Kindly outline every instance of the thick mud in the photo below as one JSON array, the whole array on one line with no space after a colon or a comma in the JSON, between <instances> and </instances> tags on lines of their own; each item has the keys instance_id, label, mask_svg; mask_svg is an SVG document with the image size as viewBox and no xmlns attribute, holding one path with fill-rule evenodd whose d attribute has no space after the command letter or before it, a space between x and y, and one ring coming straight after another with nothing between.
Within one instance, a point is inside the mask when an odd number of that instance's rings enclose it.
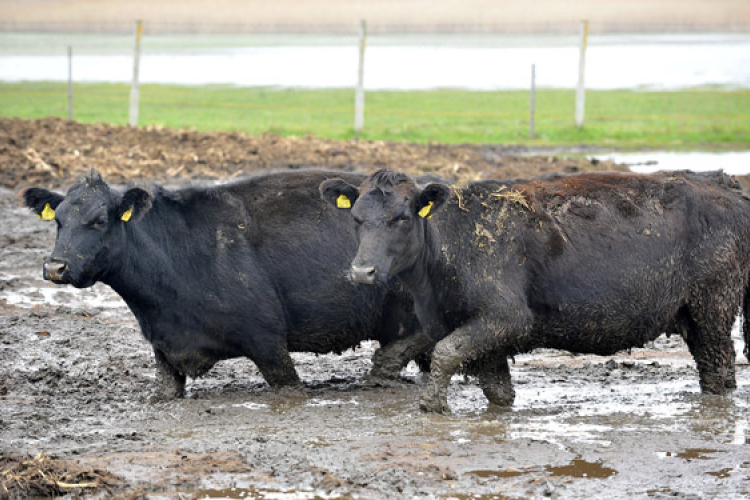
<instances>
[{"instance_id":1,"label":"thick mud","mask_svg":"<svg viewBox=\"0 0 750 500\"><path fill-rule=\"evenodd\" d=\"M412 364L403 372L404 383L372 388L363 383L376 344L369 343L340 355L292 354L305 387L280 391L270 390L251 361L240 359L222 362L201 379L188 381L187 399L154 404L148 401L155 378L153 355L120 297L101 284L82 291L42 281L40 264L54 244L54 224L44 223L19 206L16 189L0 188L0 458L43 453L77 467L106 471L116 477L105 490L84 484L67 489L74 497L125 498L387 499L678 498L747 498L750 494L750 371L736 330L738 391L727 397L701 397L694 363L680 338L663 336L652 345L610 358L541 351L517 357L511 369L517 392L515 405L508 411L488 410L483 394L470 377L454 376L449 395L452 416L426 415L418 411L418 399L424 378ZM12 496L0 488L0 498Z\"/></svg>"}]
</instances>

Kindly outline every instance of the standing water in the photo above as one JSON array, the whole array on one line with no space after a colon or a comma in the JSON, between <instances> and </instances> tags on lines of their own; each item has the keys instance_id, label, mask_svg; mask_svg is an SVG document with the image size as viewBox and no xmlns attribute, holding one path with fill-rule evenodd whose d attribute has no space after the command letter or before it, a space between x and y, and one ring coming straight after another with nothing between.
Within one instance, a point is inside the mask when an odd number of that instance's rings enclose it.
<instances>
[{"instance_id":1,"label":"standing water","mask_svg":"<svg viewBox=\"0 0 750 500\"><path fill-rule=\"evenodd\" d=\"M456 35L368 36L365 72L365 88L407 90L441 88L462 88L479 90L527 89L531 63L537 66L537 86L549 88L573 88L577 80L578 56L578 37L562 35L491 35L464 34ZM352 87L357 74L358 46L356 37L321 35L149 35L144 37L141 76L142 83L183 84L232 84L242 86L272 86L318 88ZM651 34L625 35L591 35L587 55L586 86L592 89L672 89L710 85L738 88L750 88L750 34L689 34L669 35ZM61 81L67 78L66 46L74 47L76 80L88 82L128 82L131 76L133 37L120 35L42 34L0 33L0 81Z\"/></svg>"}]
</instances>

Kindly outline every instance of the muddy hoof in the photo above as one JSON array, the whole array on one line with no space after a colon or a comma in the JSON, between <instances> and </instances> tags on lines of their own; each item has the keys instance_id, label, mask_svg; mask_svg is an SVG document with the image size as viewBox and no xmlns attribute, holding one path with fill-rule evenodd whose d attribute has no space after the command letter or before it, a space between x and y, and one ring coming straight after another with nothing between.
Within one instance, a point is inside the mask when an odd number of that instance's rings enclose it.
<instances>
[{"instance_id":1,"label":"muddy hoof","mask_svg":"<svg viewBox=\"0 0 750 500\"><path fill-rule=\"evenodd\" d=\"M305 385L300 382L295 383L290 383L282 385L277 385L269 386L269 392L276 394L287 394L292 395L300 393L306 389Z\"/></svg>"},{"instance_id":2,"label":"muddy hoof","mask_svg":"<svg viewBox=\"0 0 750 500\"><path fill-rule=\"evenodd\" d=\"M487 399L490 405L495 406L501 408L507 408L512 407L515 399L515 392L513 391L508 392L504 391L486 391L485 389L484 394Z\"/></svg>"},{"instance_id":3,"label":"muddy hoof","mask_svg":"<svg viewBox=\"0 0 750 500\"><path fill-rule=\"evenodd\" d=\"M148 402L152 404L175 400L176 399L180 399L184 397L184 392L168 391L163 391L157 390L148 397Z\"/></svg>"},{"instance_id":4,"label":"muddy hoof","mask_svg":"<svg viewBox=\"0 0 750 500\"><path fill-rule=\"evenodd\" d=\"M398 380L400 377L401 370L393 368L394 369L383 368L379 366L374 366L370 371L367 377L386 380Z\"/></svg>"},{"instance_id":5,"label":"muddy hoof","mask_svg":"<svg viewBox=\"0 0 750 500\"><path fill-rule=\"evenodd\" d=\"M376 388L388 388L397 387L401 385L400 380L389 377L384 377L371 374L365 378L364 383L365 387Z\"/></svg>"},{"instance_id":6,"label":"muddy hoof","mask_svg":"<svg viewBox=\"0 0 750 500\"><path fill-rule=\"evenodd\" d=\"M716 396L721 397L729 396L735 389L733 388L722 386L717 387L713 387L709 389L703 387L700 395L708 397Z\"/></svg>"},{"instance_id":7,"label":"muddy hoof","mask_svg":"<svg viewBox=\"0 0 750 500\"><path fill-rule=\"evenodd\" d=\"M422 398L419 404L420 408L423 412L430 413L436 413L445 415L449 415L451 413L448 405L435 399L431 398Z\"/></svg>"},{"instance_id":8,"label":"muddy hoof","mask_svg":"<svg viewBox=\"0 0 750 500\"><path fill-rule=\"evenodd\" d=\"M708 381L701 381L700 385L702 394L705 395L712 395L723 396L728 395L736 389L736 382L734 378L715 378Z\"/></svg>"},{"instance_id":9,"label":"muddy hoof","mask_svg":"<svg viewBox=\"0 0 750 500\"><path fill-rule=\"evenodd\" d=\"M514 397L506 398L497 398L491 398L493 399L488 398L488 402L490 406L495 407L501 409L508 409L512 407L514 402Z\"/></svg>"}]
</instances>

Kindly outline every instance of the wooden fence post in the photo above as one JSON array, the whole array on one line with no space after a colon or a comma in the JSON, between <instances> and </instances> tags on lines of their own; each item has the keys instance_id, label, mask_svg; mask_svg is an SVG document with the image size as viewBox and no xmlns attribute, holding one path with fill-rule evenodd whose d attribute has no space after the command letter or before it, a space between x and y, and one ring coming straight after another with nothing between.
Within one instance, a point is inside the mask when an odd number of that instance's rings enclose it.
<instances>
[{"instance_id":1,"label":"wooden fence post","mask_svg":"<svg viewBox=\"0 0 750 500\"><path fill-rule=\"evenodd\" d=\"M72 73L72 46L68 46L68 119L72 121L74 119L73 106L73 96Z\"/></svg>"},{"instance_id":2,"label":"wooden fence post","mask_svg":"<svg viewBox=\"0 0 750 500\"><path fill-rule=\"evenodd\" d=\"M133 78L131 86L129 117L129 122L130 126L134 127L138 125L139 111L139 71L140 45L142 33L142 21L138 20L136 26L136 36L134 56L133 74Z\"/></svg>"},{"instance_id":3,"label":"wooden fence post","mask_svg":"<svg viewBox=\"0 0 750 500\"><path fill-rule=\"evenodd\" d=\"M357 87L355 91L355 106L354 129L355 133L362 132L364 121L364 107L365 103L364 98L364 88L363 84L364 70L364 58L367 32L366 21L362 20L360 24L359 62Z\"/></svg>"},{"instance_id":4,"label":"wooden fence post","mask_svg":"<svg viewBox=\"0 0 750 500\"><path fill-rule=\"evenodd\" d=\"M529 139L533 140L535 137L535 64L532 64L531 69L531 80L530 103L530 118Z\"/></svg>"},{"instance_id":5,"label":"wooden fence post","mask_svg":"<svg viewBox=\"0 0 750 500\"><path fill-rule=\"evenodd\" d=\"M580 27L580 45L579 68L579 75L576 96L575 123L577 128L581 128L584 124L585 104L585 85L584 81L585 71L585 56L586 52L589 27L588 21L582 21Z\"/></svg>"}]
</instances>

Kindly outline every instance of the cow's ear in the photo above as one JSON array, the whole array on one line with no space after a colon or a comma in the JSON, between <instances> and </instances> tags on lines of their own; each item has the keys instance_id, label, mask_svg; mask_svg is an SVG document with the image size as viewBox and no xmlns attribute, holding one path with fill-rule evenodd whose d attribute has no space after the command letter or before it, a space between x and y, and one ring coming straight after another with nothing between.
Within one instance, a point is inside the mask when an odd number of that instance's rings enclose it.
<instances>
[{"instance_id":1,"label":"cow's ear","mask_svg":"<svg viewBox=\"0 0 750 500\"><path fill-rule=\"evenodd\" d=\"M359 195L358 189L345 181L341 179L330 179L321 183L319 190L322 198L329 203L334 206L341 209L350 209L357 199Z\"/></svg>"},{"instance_id":2,"label":"cow's ear","mask_svg":"<svg viewBox=\"0 0 750 500\"><path fill-rule=\"evenodd\" d=\"M42 188L29 188L21 193L25 205L33 211L44 220L53 220L55 216L55 211L58 205L64 200L64 196L47 190Z\"/></svg>"},{"instance_id":3,"label":"cow's ear","mask_svg":"<svg viewBox=\"0 0 750 500\"><path fill-rule=\"evenodd\" d=\"M153 199L153 195L149 192L140 188L132 188L125 193L121 202L118 215L121 220L127 222L135 222L141 219L151 208Z\"/></svg>"},{"instance_id":4,"label":"cow's ear","mask_svg":"<svg viewBox=\"0 0 750 500\"><path fill-rule=\"evenodd\" d=\"M444 184L438 183L430 183L422 189L417 199L415 208L418 215L424 218L429 218L440 210L450 198L452 193L452 189Z\"/></svg>"}]
</instances>

